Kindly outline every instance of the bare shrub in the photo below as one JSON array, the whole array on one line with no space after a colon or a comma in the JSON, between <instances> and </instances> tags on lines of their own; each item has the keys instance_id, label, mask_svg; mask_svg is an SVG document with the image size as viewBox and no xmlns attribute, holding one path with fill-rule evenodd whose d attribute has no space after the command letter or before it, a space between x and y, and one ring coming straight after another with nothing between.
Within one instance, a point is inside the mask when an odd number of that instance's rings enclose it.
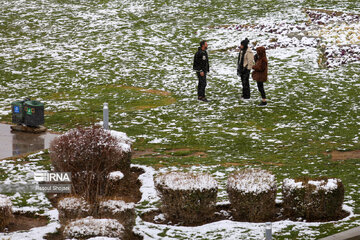
<instances>
[{"instance_id":1,"label":"bare shrub","mask_svg":"<svg viewBox=\"0 0 360 240\"><path fill-rule=\"evenodd\" d=\"M64 224L72 220L79 218L83 218L88 216L91 215L92 211L91 206L82 198L74 196L70 197L65 197L59 200L58 205L57 203L57 208L59 212L59 219L62 224Z\"/></svg>"},{"instance_id":2,"label":"bare shrub","mask_svg":"<svg viewBox=\"0 0 360 240\"><path fill-rule=\"evenodd\" d=\"M277 190L275 176L266 170L258 169L246 169L234 173L229 176L227 186L227 190L231 204L232 214L235 220L242 220L254 222L258 222L271 220L274 217L276 209L275 203L276 193Z\"/></svg>"},{"instance_id":3,"label":"bare shrub","mask_svg":"<svg viewBox=\"0 0 360 240\"><path fill-rule=\"evenodd\" d=\"M72 194L83 196L88 202L93 202L100 196L104 195L107 177L110 172L116 171L120 171L126 175L130 174L131 149L130 145L130 141L125 134L119 132L111 131L96 127L80 128L71 130L55 139L51 144L50 149L51 162L54 167L55 171L67 172L71 172L72 176Z\"/></svg>"},{"instance_id":4,"label":"bare shrub","mask_svg":"<svg viewBox=\"0 0 360 240\"><path fill-rule=\"evenodd\" d=\"M324 177L315 178L302 177L304 178L292 179L284 179L282 191L283 193L283 214L292 219L301 218L312 221L328 220L332 218L335 218L341 214L344 197L344 187L341 181L342 180Z\"/></svg>"},{"instance_id":5,"label":"bare shrub","mask_svg":"<svg viewBox=\"0 0 360 240\"><path fill-rule=\"evenodd\" d=\"M121 239L123 238L124 228L121 223L114 219L95 219L92 217L88 217L73 221L66 225L64 229L63 233L66 238L71 238L84 239L92 237L100 236L107 237L115 237Z\"/></svg>"},{"instance_id":6,"label":"bare shrub","mask_svg":"<svg viewBox=\"0 0 360 240\"><path fill-rule=\"evenodd\" d=\"M2 195L0 195L0 230L3 230L10 222L13 218L12 207L12 203L8 196Z\"/></svg>"},{"instance_id":7,"label":"bare shrub","mask_svg":"<svg viewBox=\"0 0 360 240\"><path fill-rule=\"evenodd\" d=\"M175 172L159 175L155 180L155 186L161 198L161 209L168 219L173 222L180 222L186 225L196 224L197 223L207 221L213 217L216 207L216 200L218 188L215 180L209 174L199 174L195 175L191 173Z\"/></svg>"}]
</instances>

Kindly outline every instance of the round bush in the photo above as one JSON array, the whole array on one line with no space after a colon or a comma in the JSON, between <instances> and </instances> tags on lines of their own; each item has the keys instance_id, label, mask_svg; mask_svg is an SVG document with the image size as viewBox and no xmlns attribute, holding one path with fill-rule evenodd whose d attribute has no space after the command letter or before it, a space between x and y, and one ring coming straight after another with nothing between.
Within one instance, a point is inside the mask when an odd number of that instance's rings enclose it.
<instances>
[{"instance_id":1,"label":"round bush","mask_svg":"<svg viewBox=\"0 0 360 240\"><path fill-rule=\"evenodd\" d=\"M291 219L302 218L311 221L329 220L335 218L341 214L344 197L344 187L341 180L337 179L324 177L320 178L313 178L303 177L305 178L291 179L284 179L282 191L283 193L283 214Z\"/></svg>"},{"instance_id":2,"label":"round bush","mask_svg":"<svg viewBox=\"0 0 360 240\"><path fill-rule=\"evenodd\" d=\"M227 184L227 190L231 204L232 214L234 219L255 222L267 221L272 219L274 217L276 209L275 203L276 193L277 190L275 176L266 170L258 169L246 169L234 173L229 176Z\"/></svg>"},{"instance_id":3,"label":"round bush","mask_svg":"<svg viewBox=\"0 0 360 240\"><path fill-rule=\"evenodd\" d=\"M125 175L130 174L131 147L129 138L127 138L126 134L97 127L91 127L89 128L80 128L71 130L64 134L58 137L51 143L50 150L51 161L55 171L66 172L71 172L72 178L73 194L82 196L88 201L93 202L100 196L104 195L107 178L110 172L116 171L120 171Z\"/></svg>"},{"instance_id":4,"label":"round bush","mask_svg":"<svg viewBox=\"0 0 360 240\"><path fill-rule=\"evenodd\" d=\"M2 230L9 224L13 217L12 208L12 203L9 197L0 194L0 230Z\"/></svg>"},{"instance_id":5,"label":"round bush","mask_svg":"<svg viewBox=\"0 0 360 240\"><path fill-rule=\"evenodd\" d=\"M155 180L155 186L160 196L162 205L161 204L161 209L168 219L173 222L180 222L186 225L189 225L203 222L212 218L214 214L216 206L216 200L218 188L217 183L209 174L196 174L180 172L173 172L158 176Z\"/></svg>"},{"instance_id":6,"label":"round bush","mask_svg":"<svg viewBox=\"0 0 360 240\"><path fill-rule=\"evenodd\" d=\"M74 197L65 197L59 200L58 205L57 203L57 208L59 212L59 219L62 224L66 223L72 220L79 218L83 218L89 216L91 213L91 208L89 204L82 198L73 196Z\"/></svg>"}]
</instances>

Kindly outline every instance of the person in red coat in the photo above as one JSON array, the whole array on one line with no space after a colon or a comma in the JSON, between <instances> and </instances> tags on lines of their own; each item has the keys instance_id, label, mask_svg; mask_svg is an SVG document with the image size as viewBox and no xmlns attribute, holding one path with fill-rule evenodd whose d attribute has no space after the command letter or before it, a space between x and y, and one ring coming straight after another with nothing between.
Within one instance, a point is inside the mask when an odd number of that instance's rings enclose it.
<instances>
[{"instance_id":1,"label":"person in red coat","mask_svg":"<svg viewBox=\"0 0 360 240\"><path fill-rule=\"evenodd\" d=\"M264 84L267 80L268 72L268 60L267 60L265 48L261 46L261 47L256 48L255 65L251 68L255 71L252 72L252 77L257 83L258 89L261 94L262 100L259 105L259 106L263 106L267 105L266 96L264 89Z\"/></svg>"}]
</instances>

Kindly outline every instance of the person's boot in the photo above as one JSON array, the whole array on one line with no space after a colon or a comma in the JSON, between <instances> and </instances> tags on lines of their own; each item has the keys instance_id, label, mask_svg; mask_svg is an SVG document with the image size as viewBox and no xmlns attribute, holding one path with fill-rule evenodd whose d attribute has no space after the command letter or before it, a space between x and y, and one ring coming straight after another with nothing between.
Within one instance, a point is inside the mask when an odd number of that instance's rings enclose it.
<instances>
[{"instance_id":1,"label":"person's boot","mask_svg":"<svg viewBox=\"0 0 360 240\"><path fill-rule=\"evenodd\" d=\"M265 102L263 101L262 100L258 106L263 106L267 105L267 104L266 100Z\"/></svg>"}]
</instances>

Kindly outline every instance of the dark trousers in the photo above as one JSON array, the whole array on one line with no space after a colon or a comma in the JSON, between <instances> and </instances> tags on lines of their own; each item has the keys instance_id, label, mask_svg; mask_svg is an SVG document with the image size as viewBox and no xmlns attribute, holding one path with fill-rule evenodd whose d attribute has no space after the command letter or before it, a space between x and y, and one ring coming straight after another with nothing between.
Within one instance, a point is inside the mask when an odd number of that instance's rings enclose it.
<instances>
[{"instance_id":1,"label":"dark trousers","mask_svg":"<svg viewBox=\"0 0 360 240\"><path fill-rule=\"evenodd\" d=\"M257 86L259 91L261 94L262 99L266 99L266 95L264 90L264 86L263 82L257 82Z\"/></svg>"},{"instance_id":2,"label":"dark trousers","mask_svg":"<svg viewBox=\"0 0 360 240\"><path fill-rule=\"evenodd\" d=\"M249 82L250 70L246 69L240 74L240 75L242 83L242 97L246 99L250 98L250 86Z\"/></svg>"},{"instance_id":3,"label":"dark trousers","mask_svg":"<svg viewBox=\"0 0 360 240\"><path fill-rule=\"evenodd\" d=\"M207 85L206 77L206 73L205 72L204 76L201 76L199 72L197 72L198 80L199 80L198 83L198 97L205 97L205 89Z\"/></svg>"}]
</instances>

